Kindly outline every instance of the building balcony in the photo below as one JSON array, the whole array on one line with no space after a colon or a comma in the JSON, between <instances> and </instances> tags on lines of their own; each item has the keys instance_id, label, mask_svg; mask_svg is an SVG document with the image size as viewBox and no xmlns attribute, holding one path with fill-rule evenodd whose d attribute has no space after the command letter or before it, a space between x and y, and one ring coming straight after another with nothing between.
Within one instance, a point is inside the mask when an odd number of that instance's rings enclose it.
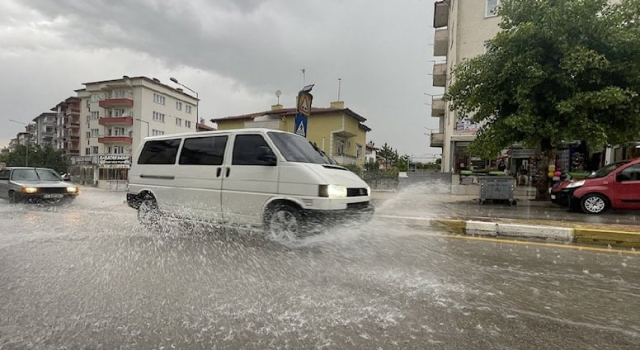
<instances>
[{"instance_id":1,"label":"building balcony","mask_svg":"<svg viewBox=\"0 0 640 350\"><path fill-rule=\"evenodd\" d=\"M71 121L73 122L68 122L64 124L65 129L66 128L73 129L79 129L80 127L80 123L77 121Z\"/></svg>"},{"instance_id":2,"label":"building balcony","mask_svg":"<svg viewBox=\"0 0 640 350\"><path fill-rule=\"evenodd\" d=\"M133 125L133 117L103 117L98 120L98 124L101 125Z\"/></svg>"},{"instance_id":3,"label":"building balcony","mask_svg":"<svg viewBox=\"0 0 640 350\"><path fill-rule=\"evenodd\" d=\"M79 106L75 107L71 107L66 110L66 114L69 115L78 115L80 114L80 110Z\"/></svg>"},{"instance_id":4,"label":"building balcony","mask_svg":"<svg viewBox=\"0 0 640 350\"><path fill-rule=\"evenodd\" d=\"M107 99L100 101L99 102L99 106L102 108L123 107L133 107L134 102L132 99L126 98L117 98L115 99Z\"/></svg>"},{"instance_id":5,"label":"building balcony","mask_svg":"<svg viewBox=\"0 0 640 350\"><path fill-rule=\"evenodd\" d=\"M67 153L71 155L78 156L80 155L80 151L77 149L69 149L68 148Z\"/></svg>"},{"instance_id":6,"label":"building balcony","mask_svg":"<svg viewBox=\"0 0 640 350\"><path fill-rule=\"evenodd\" d=\"M444 117L445 113L446 105L445 101L440 98L434 98L432 101L432 116L440 118L440 117Z\"/></svg>"},{"instance_id":7,"label":"building balcony","mask_svg":"<svg viewBox=\"0 0 640 350\"><path fill-rule=\"evenodd\" d=\"M105 137L100 137L98 138L98 142L103 144L108 143L119 143L132 144L132 137L122 136L103 136Z\"/></svg>"},{"instance_id":8,"label":"building balcony","mask_svg":"<svg viewBox=\"0 0 640 350\"><path fill-rule=\"evenodd\" d=\"M432 133L430 136L430 147L438 148L442 148L444 144L444 133Z\"/></svg>"},{"instance_id":9,"label":"building balcony","mask_svg":"<svg viewBox=\"0 0 640 350\"><path fill-rule=\"evenodd\" d=\"M434 19L433 24L434 28L440 28L448 26L449 12L449 6L447 1L439 1L434 3Z\"/></svg>"},{"instance_id":10,"label":"building balcony","mask_svg":"<svg viewBox=\"0 0 640 350\"><path fill-rule=\"evenodd\" d=\"M434 56L447 56L448 50L449 36L449 32L447 28L440 29L436 29L435 33L434 44Z\"/></svg>"},{"instance_id":11,"label":"building balcony","mask_svg":"<svg viewBox=\"0 0 640 350\"><path fill-rule=\"evenodd\" d=\"M355 164L357 163L357 159L355 155L345 154L341 155L337 155L332 157L338 164L343 165Z\"/></svg>"},{"instance_id":12,"label":"building balcony","mask_svg":"<svg viewBox=\"0 0 640 350\"><path fill-rule=\"evenodd\" d=\"M433 86L440 87L445 87L446 85L446 72L447 70L446 63L437 63L439 64L434 64L433 69Z\"/></svg>"}]
</instances>

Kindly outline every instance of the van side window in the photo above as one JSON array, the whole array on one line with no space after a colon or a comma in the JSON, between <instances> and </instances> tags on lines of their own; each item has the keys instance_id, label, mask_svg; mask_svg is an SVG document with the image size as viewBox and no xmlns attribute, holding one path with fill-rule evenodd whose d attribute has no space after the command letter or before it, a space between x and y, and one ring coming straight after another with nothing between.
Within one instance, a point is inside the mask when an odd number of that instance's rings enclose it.
<instances>
[{"instance_id":1,"label":"van side window","mask_svg":"<svg viewBox=\"0 0 640 350\"><path fill-rule=\"evenodd\" d=\"M228 136L212 136L210 137L187 138L184 142L179 160L179 164L184 165L222 165L227 142Z\"/></svg>"},{"instance_id":2,"label":"van side window","mask_svg":"<svg viewBox=\"0 0 640 350\"><path fill-rule=\"evenodd\" d=\"M168 140L155 140L146 142L138 160L138 164L175 164L176 158L181 140L179 139L170 139Z\"/></svg>"},{"instance_id":3,"label":"van side window","mask_svg":"<svg viewBox=\"0 0 640 350\"><path fill-rule=\"evenodd\" d=\"M235 137L233 153L232 165L268 165L267 162L258 159L259 154L258 149L261 147L265 147L270 148L262 135L238 135Z\"/></svg>"},{"instance_id":4,"label":"van side window","mask_svg":"<svg viewBox=\"0 0 640 350\"><path fill-rule=\"evenodd\" d=\"M621 182L630 181L640 181L640 165L634 165L620 172L617 176L617 181Z\"/></svg>"},{"instance_id":5,"label":"van side window","mask_svg":"<svg viewBox=\"0 0 640 350\"><path fill-rule=\"evenodd\" d=\"M9 180L9 170L0 170L0 180Z\"/></svg>"}]
</instances>

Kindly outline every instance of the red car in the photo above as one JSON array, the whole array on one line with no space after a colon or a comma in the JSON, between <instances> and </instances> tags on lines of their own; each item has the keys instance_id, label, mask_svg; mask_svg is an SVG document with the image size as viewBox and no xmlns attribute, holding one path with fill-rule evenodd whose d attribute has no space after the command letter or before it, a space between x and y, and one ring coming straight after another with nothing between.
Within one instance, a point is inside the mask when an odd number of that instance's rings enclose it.
<instances>
[{"instance_id":1,"label":"red car","mask_svg":"<svg viewBox=\"0 0 640 350\"><path fill-rule=\"evenodd\" d=\"M565 206L575 210L579 209L588 214L599 214L609 209L640 209L640 157L636 159L618 162L606 166L593 173L584 180L574 181L564 181L551 191L551 199L554 203Z\"/></svg>"}]
</instances>

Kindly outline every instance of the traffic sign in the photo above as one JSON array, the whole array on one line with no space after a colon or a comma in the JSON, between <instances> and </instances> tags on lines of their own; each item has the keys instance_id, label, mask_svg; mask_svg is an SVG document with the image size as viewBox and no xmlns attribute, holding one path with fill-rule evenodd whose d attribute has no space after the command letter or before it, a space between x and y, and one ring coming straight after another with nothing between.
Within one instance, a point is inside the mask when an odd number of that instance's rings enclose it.
<instances>
[{"instance_id":1,"label":"traffic sign","mask_svg":"<svg viewBox=\"0 0 640 350\"><path fill-rule=\"evenodd\" d=\"M309 93L307 92L301 91L298 95L297 108L297 112L309 117L311 112L311 108L312 100L313 96Z\"/></svg>"},{"instance_id":2,"label":"traffic sign","mask_svg":"<svg viewBox=\"0 0 640 350\"><path fill-rule=\"evenodd\" d=\"M296 116L294 126L295 134L302 136L306 138L307 136L307 117L304 115L300 113L299 112Z\"/></svg>"}]
</instances>

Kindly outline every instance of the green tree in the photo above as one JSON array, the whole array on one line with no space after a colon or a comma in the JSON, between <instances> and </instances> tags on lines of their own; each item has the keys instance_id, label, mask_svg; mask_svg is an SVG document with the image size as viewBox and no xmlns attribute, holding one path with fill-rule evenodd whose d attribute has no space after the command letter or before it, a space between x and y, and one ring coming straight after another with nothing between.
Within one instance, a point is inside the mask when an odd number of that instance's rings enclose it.
<instances>
[{"instance_id":1,"label":"green tree","mask_svg":"<svg viewBox=\"0 0 640 350\"><path fill-rule=\"evenodd\" d=\"M395 150L390 146L386 143L382 146L378 152L378 154L381 158L385 167L385 169L388 169L392 167L395 167L399 157L397 151Z\"/></svg>"},{"instance_id":2,"label":"green tree","mask_svg":"<svg viewBox=\"0 0 640 350\"><path fill-rule=\"evenodd\" d=\"M452 107L458 118L470 115L473 121L481 124L477 139L470 146L471 153L492 159L501 150L516 142L524 142L527 146L537 148L541 154L537 199L548 199L546 167L555 158L554 149L561 141L576 140L587 141L595 150L606 144L623 143L640 135L640 0L623 0L618 4L611 4L606 0L502 0L499 12L501 16L500 32L490 43L488 53L462 62L454 70L454 82L448 89L445 99L453 102Z\"/></svg>"},{"instance_id":3,"label":"green tree","mask_svg":"<svg viewBox=\"0 0 640 350\"><path fill-rule=\"evenodd\" d=\"M409 170L410 156L408 155L399 156L396 162L396 166L400 172L405 172Z\"/></svg>"},{"instance_id":4,"label":"green tree","mask_svg":"<svg viewBox=\"0 0 640 350\"><path fill-rule=\"evenodd\" d=\"M69 161L62 151L56 150L49 146L45 147L42 147L38 145L31 145L27 148L26 146L18 145L14 151L4 154L0 158L0 162L5 162L9 166L27 166L27 150L28 152L28 166L33 167L42 167L51 168L60 173L66 172L69 165Z\"/></svg>"}]
</instances>

